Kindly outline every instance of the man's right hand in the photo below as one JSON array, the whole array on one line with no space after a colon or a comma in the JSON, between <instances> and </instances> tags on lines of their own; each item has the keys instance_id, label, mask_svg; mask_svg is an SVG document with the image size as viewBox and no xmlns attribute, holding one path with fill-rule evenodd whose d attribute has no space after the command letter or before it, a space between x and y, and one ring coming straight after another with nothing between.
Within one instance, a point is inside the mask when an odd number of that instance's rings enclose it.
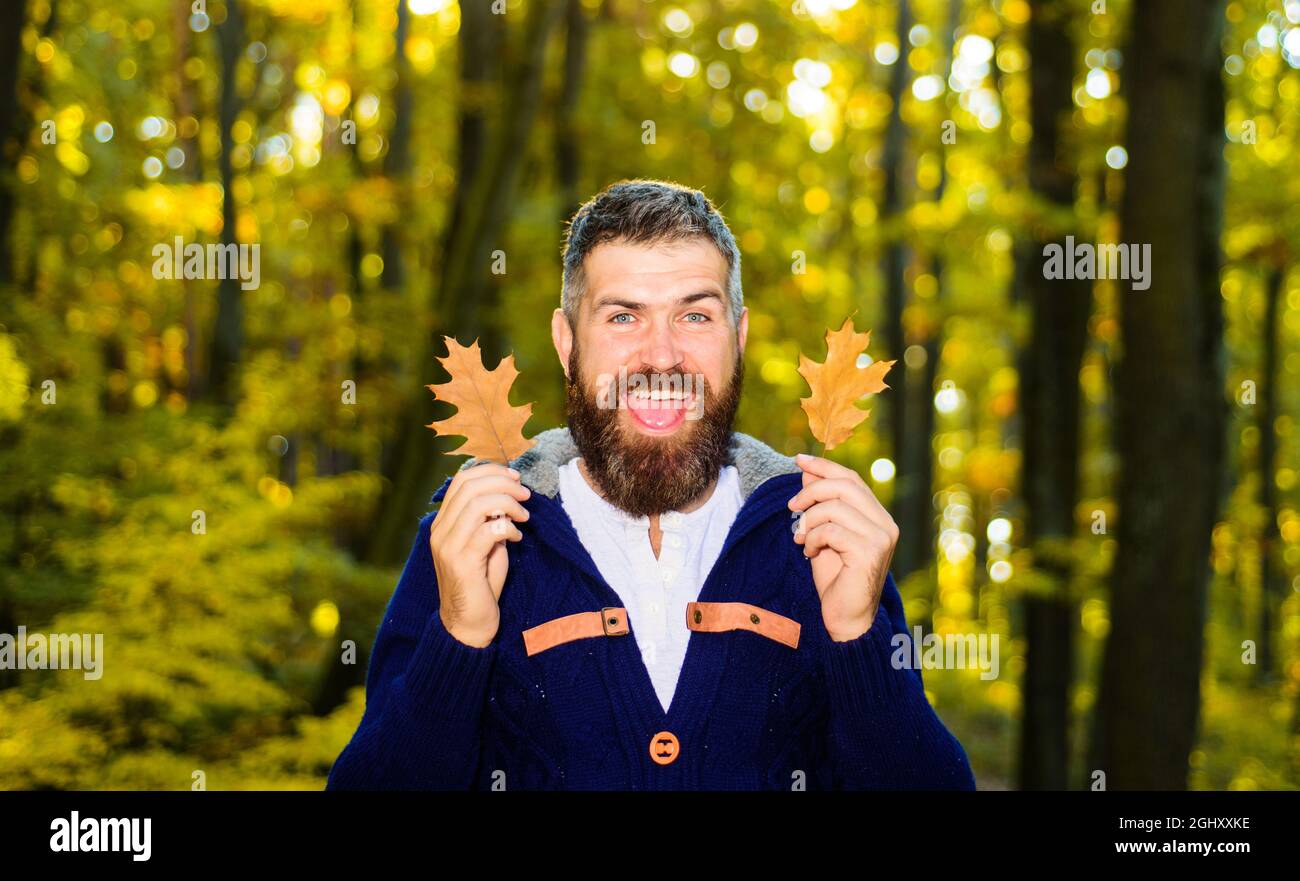
<instances>
[{"instance_id":1,"label":"man's right hand","mask_svg":"<svg viewBox=\"0 0 1300 881\"><path fill-rule=\"evenodd\" d=\"M499 464L485 463L459 471L452 480L439 510L432 523L430 543L440 599L439 613L447 631L461 643L480 648L486 647L496 634L499 624L499 601L508 568L508 557L504 541L519 541L523 535L513 523L527 521L529 513L520 502L530 497L530 490L521 483L518 472Z\"/></svg>"}]
</instances>

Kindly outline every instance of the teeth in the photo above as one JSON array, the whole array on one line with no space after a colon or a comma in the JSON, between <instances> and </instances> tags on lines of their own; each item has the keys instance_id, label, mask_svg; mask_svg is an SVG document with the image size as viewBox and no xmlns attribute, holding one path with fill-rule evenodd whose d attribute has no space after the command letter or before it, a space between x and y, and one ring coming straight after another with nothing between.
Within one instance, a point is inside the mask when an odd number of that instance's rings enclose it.
<instances>
[{"instance_id":1,"label":"teeth","mask_svg":"<svg viewBox=\"0 0 1300 881\"><path fill-rule=\"evenodd\" d=\"M680 392L650 391L651 392L639 391L632 393L631 397L640 400L653 400L657 401L668 400L689 400L693 395Z\"/></svg>"}]
</instances>

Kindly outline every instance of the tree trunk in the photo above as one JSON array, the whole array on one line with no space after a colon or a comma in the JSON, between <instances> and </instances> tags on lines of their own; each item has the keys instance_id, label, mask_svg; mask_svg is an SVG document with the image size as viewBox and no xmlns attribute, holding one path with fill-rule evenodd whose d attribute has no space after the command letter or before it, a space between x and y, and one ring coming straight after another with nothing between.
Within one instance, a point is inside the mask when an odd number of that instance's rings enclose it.
<instances>
[{"instance_id":1,"label":"tree trunk","mask_svg":"<svg viewBox=\"0 0 1300 881\"><path fill-rule=\"evenodd\" d=\"M409 193L410 153L410 140L412 128L413 105L410 64L404 51L410 24L409 4L399 0L397 7L396 47L395 60L396 81L393 97L395 115L388 151L384 158L384 174L388 179L397 183L399 192ZM385 290L401 290L405 281L401 232L402 220L384 225L381 236L381 255L383 262L381 284Z\"/></svg>"},{"instance_id":2,"label":"tree trunk","mask_svg":"<svg viewBox=\"0 0 1300 881\"><path fill-rule=\"evenodd\" d=\"M588 22L581 0L566 0L566 42L563 84L556 115L556 157L561 219L567 222L581 205L581 195L579 190L580 168L580 134L576 116L577 106L586 64Z\"/></svg>"},{"instance_id":3,"label":"tree trunk","mask_svg":"<svg viewBox=\"0 0 1300 881\"><path fill-rule=\"evenodd\" d=\"M504 105L497 132L480 160L478 151L467 150L467 140L479 137L477 111L483 98L482 83L463 81L462 100L471 100L469 116L462 115L460 171L455 202L442 251L434 312L439 330L427 338L415 365L418 376L407 405L398 409L401 419L392 453L383 467L388 489L365 557L372 563L400 562L408 552L413 522L427 509L437 472L451 464L440 461L438 445L426 426L447 409L434 403L425 385L441 378L435 356L443 350L443 333L468 341L479 337L487 364L493 367L502 347L491 318L496 306L496 279L490 273L491 251L503 247L507 213L515 198L518 172L524 160L539 101L546 41L564 5L529 3L519 47L518 62L501 92ZM479 16L466 15L461 24L462 59L478 71L474 53L481 49L492 18L484 4ZM473 13L480 4L468 4L462 8Z\"/></svg>"},{"instance_id":4,"label":"tree trunk","mask_svg":"<svg viewBox=\"0 0 1300 881\"><path fill-rule=\"evenodd\" d=\"M1132 43L1125 55L1130 64L1126 189L1120 214L1123 242L1151 246L1150 289L1138 291L1121 282L1123 357L1117 369L1116 446L1122 460L1118 497L1118 550L1112 574L1111 629L1105 651L1099 700L1098 769L1106 773L1108 789L1185 789L1189 756L1197 734L1211 532L1219 511L1226 417L1219 266L1223 176L1224 108L1220 52L1223 12L1220 0L1146 0L1133 6Z\"/></svg>"},{"instance_id":5,"label":"tree trunk","mask_svg":"<svg viewBox=\"0 0 1300 881\"><path fill-rule=\"evenodd\" d=\"M1074 535L1080 449L1079 426L1079 375L1091 305L1091 281L1045 279L1042 267L1044 243L1060 237L1040 228L1021 249L1020 281L1032 313L1032 332L1020 368L1024 447L1023 491L1027 510L1025 544L1034 550L1035 567L1051 581L1051 592L1025 595L1026 664L1022 688L1023 703L1018 760L1018 788L1029 790L1061 790L1068 786L1070 696L1075 612L1069 589L1072 567L1067 545ZM1066 155L1061 132L1070 122L1076 50L1069 34L1068 5L1057 0L1033 0L1029 30L1032 141L1028 151L1028 180L1034 196L1056 209L1072 210L1077 182L1072 157Z\"/></svg>"},{"instance_id":6,"label":"tree trunk","mask_svg":"<svg viewBox=\"0 0 1300 881\"><path fill-rule=\"evenodd\" d=\"M233 169L231 155L234 146L232 130L240 109L236 71L238 60L244 49L243 24L239 0L227 0L227 18L216 28L220 45L221 82L219 120L221 151L219 165L223 197L223 223L221 242L223 248L237 243L236 227L237 213L233 184ZM232 407L238 396L236 373L242 353L243 339L243 304L239 279L231 272L219 284L217 313L210 352L207 392L222 404Z\"/></svg>"},{"instance_id":7,"label":"tree trunk","mask_svg":"<svg viewBox=\"0 0 1300 881\"><path fill-rule=\"evenodd\" d=\"M941 244L932 258L932 272L935 278L935 319L930 333L921 344L926 358L921 369L917 406L910 409L915 424L910 434L919 453L915 459L917 494L914 505L909 505L912 521L900 524L900 533L907 530L911 535L911 545L921 554L919 566L928 566L934 554L933 439L935 420L934 395L938 377L945 310L945 254ZM962 0L949 0L946 50L945 83L951 74L958 31L961 25ZM934 199L936 207L941 207L948 182L946 162L947 152L941 129L938 150L940 157L940 176ZM931 582L922 625L927 632L934 631L934 616L940 599L936 578ZM900 516L907 516L910 511L900 508ZM905 362L900 373L906 373L907 368Z\"/></svg>"},{"instance_id":8,"label":"tree trunk","mask_svg":"<svg viewBox=\"0 0 1300 881\"><path fill-rule=\"evenodd\" d=\"M193 45L190 25L191 0L172 0L172 35L174 47L173 68L176 90L173 100L177 121L193 115L197 118L191 81L183 71ZM184 357L186 381L182 390L187 400L194 400L204 397L207 378L198 362L202 332L199 326L195 301L195 284L183 277L176 280L183 293L183 321L186 334ZM196 130L195 138L180 137L180 145L185 153L185 177L191 181L202 180L202 155L198 143Z\"/></svg>"},{"instance_id":9,"label":"tree trunk","mask_svg":"<svg viewBox=\"0 0 1300 881\"><path fill-rule=\"evenodd\" d=\"M1265 518L1259 546L1259 614L1255 679L1263 685L1275 681L1275 656L1273 636L1275 606L1284 592L1280 584L1283 569L1279 554L1281 546L1278 524L1278 510L1275 474L1277 447L1275 424L1278 413L1277 381L1279 377L1278 364L1279 316L1286 273L1285 259L1281 259L1273 266L1269 274L1264 334L1263 363L1261 367L1258 424L1260 435L1259 451L1260 505Z\"/></svg>"},{"instance_id":10,"label":"tree trunk","mask_svg":"<svg viewBox=\"0 0 1300 881\"><path fill-rule=\"evenodd\" d=\"M20 43L26 20L27 0L11 0L0 4L0 285L9 284L13 279L14 267L9 237L16 201L15 197L13 171L23 145L12 142L11 137L18 128L19 106L17 86L24 54Z\"/></svg>"},{"instance_id":11,"label":"tree trunk","mask_svg":"<svg viewBox=\"0 0 1300 881\"><path fill-rule=\"evenodd\" d=\"M889 87L891 110L886 130L883 157L885 180L881 221L889 230L890 241L885 252L885 357L899 360L900 364L890 375L891 394L887 398L895 471L894 519L900 524L915 524L923 495L925 505L929 505L929 489L919 486L918 459L932 455L928 447L922 449L908 422L910 410L917 404L911 399L916 383L909 381L909 371L903 358L907 343L903 323L903 315L907 301L905 273L908 257L902 229L906 129L901 110L908 82L909 33L912 23L908 0L899 0L895 29L899 56L891 68ZM895 578L901 580L924 565L926 556L924 538L902 528L892 563Z\"/></svg>"}]
</instances>

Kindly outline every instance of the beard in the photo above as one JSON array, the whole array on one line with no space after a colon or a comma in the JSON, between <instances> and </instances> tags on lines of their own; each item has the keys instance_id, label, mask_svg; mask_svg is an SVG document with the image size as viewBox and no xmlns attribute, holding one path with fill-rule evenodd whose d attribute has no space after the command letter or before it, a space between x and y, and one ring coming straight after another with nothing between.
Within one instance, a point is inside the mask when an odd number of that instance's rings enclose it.
<instances>
[{"instance_id":1,"label":"beard","mask_svg":"<svg viewBox=\"0 0 1300 881\"><path fill-rule=\"evenodd\" d=\"M681 509L699 497L718 476L728 457L732 430L743 381L743 355L738 355L726 388L716 392L704 379L700 418L686 420L671 435L647 436L624 424L620 416L627 402L618 399L615 407L601 407L596 392L590 390L579 368L578 346L575 340L569 361L566 406L569 430L588 472L608 502L633 516L650 516ZM699 379L677 370L655 371L645 368L636 372L646 379L645 388L694 388L699 396ZM635 374L628 372L629 387Z\"/></svg>"}]
</instances>

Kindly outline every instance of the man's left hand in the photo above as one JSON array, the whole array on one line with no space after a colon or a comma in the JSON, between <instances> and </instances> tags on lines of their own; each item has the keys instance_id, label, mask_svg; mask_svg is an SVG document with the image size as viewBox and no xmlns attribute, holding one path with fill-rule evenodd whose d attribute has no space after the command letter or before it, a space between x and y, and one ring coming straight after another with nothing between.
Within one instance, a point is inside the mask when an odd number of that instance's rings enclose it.
<instances>
[{"instance_id":1,"label":"man's left hand","mask_svg":"<svg viewBox=\"0 0 1300 881\"><path fill-rule=\"evenodd\" d=\"M823 619L828 632L834 641L852 640L867 632L874 620L899 534L897 525L857 472L829 460L801 454L795 460L803 472L803 489L789 501L790 510L803 513L793 539L804 546L804 554L811 559L814 582L821 599Z\"/></svg>"}]
</instances>

